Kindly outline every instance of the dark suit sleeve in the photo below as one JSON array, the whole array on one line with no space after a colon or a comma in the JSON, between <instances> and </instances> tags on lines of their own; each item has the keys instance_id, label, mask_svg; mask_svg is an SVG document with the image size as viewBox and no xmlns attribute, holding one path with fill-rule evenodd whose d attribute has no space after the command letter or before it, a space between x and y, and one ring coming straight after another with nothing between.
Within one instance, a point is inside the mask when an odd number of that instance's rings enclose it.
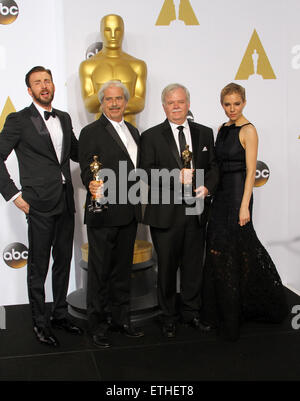
<instances>
[{"instance_id":1,"label":"dark suit sleeve","mask_svg":"<svg viewBox=\"0 0 300 401\"><path fill-rule=\"evenodd\" d=\"M146 172L147 178L146 183L153 188L159 188L159 182L156 182L153 178L151 182L151 171L160 169L156 161L156 154L155 145L151 133L147 132L143 132L141 136L140 145L140 168Z\"/></svg>"},{"instance_id":2,"label":"dark suit sleeve","mask_svg":"<svg viewBox=\"0 0 300 401\"><path fill-rule=\"evenodd\" d=\"M140 143L140 168L145 170L148 176L149 179L150 177L152 168L157 168L157 167L155 163L155 150L151 140L151 135L147 134L147 132L143 132L141 136Z\"/></svg>"},{"instance_id":3,"label":"dark suit sleeve","mask_svg":"<svg viewBox=\"0 0 300 401\"><path fill-rule=\"evenodd\" d=\"M17 146L20 139L21 131L21 124L18 117L18 113L11 113L7 118L4 126L2 131L0 135L0 191L2 195L6 201L10 200L13 196L19 192L19 190L14 183L10 176L6 166L5 162L12 151Z\"/></svg>"},{"instance_id":4,"label":"dark suit sleeve","mask_svg":"<svg viewBox=\"0 0 300 401\"><path fill-rule=\"evenodd\" d=\"M86 187L87 191L89 191L89 183L93 180L93 176L90 170L90 164L92 163L95 152L93 148L93 141L90 135L91 131L90 133L86 128L83 128L80 133L78 145L78 151L79 161L81 172L81 178L84 186Z\"/></svg>"},{"instance_id":5,"label":"dark suit sleeve","mask_svg":"<svg viewBox=\"0 0 300 401\"><path fill-rule=\"evenodd\" d=\"M215 193L217 186L219 178L219 170L215 155L214 140L213 132L210 128L209 137L209 163L208 167L205 172L204 180L204 184L205 186L208 190L211 195Z\"/></svg>"},{"instance_id":6,"label":"dark suit sleeve","mask_svg":"<svg viewBox=\"0 0 300 401\"><path fill-rule=\"evenodd\" d=\"M157 136L150 131L145 131L141 136L141 158L140 167L145 170L147 174L148 184L153 189L159 191L174 190L175 186L175 182L179 184L180 169L176 167L170 168L168 164L170 150L163 144L158 142ZM169 173L164 176L168 177L165 181L160 176L164 171Z\"/></svg>"},{"instance_id":7,"label":"dark suit sleeve","mask_svg":"<svg viewBox=\"0 0 300 401\"><path fill-rule=\"evenodd\" d=\"M78 152L78 141L74 133L72 124L71 117L66 113L71 132L71 144L70 155L70 159L75 162L77 162L79 161Z\"/></svg>"}]
</instances>

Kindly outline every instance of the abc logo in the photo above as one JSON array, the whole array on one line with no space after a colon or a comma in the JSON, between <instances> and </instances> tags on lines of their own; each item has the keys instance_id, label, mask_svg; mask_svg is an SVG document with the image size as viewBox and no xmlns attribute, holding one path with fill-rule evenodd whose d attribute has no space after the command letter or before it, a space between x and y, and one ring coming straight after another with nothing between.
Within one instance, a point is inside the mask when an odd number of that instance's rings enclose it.
<instances>
[{"instance_id":1,"label":"abc logo","mask_svg":"<svg viewBox=\"0 0 300 401\"><path fill-rule=\"evenodd\" d=\"M103 43L101 42L96 42L89 46L86 52L86 59L88 59L93 56L97 54L102 48L103 47Z\"/></svg>"},{"instance_id":2,"label":"abc logo","mask_svg":"<svg viewBox=\"0 0 300 401\"><path fill-rule=\"evenodd\" d=\"M9 24L13 23L16 19L19 13L19 10L17 5L15 1L13 0L0 0L0 24L6 25Z\"/></svg>"},{"instance_id":3,"label":"abc logo","mask_svg":"<svg viewBox=\"0 0 300 401\"><path fill-rule=\"evenodd\" d=\"M259 187L265 184L267 181L270 175L270 172L268 167L265 163L261 161L257 161L256 170L255 182L254 186L256 187Z\"/></svg>"},{"instance_id":4,"label":"abc logo","mask_svg":"<svg viewBox=\"0 0 300 401\"><path fill-rule=\"evenodd\" d=\"M9 244L4 250L3 254L3 258L6 264L12 268L16 268L16 269L24 267L27 263L28 254L28 250L26 246L20 243L16 242L15 243Z\"/></svg>"}]
</instances>

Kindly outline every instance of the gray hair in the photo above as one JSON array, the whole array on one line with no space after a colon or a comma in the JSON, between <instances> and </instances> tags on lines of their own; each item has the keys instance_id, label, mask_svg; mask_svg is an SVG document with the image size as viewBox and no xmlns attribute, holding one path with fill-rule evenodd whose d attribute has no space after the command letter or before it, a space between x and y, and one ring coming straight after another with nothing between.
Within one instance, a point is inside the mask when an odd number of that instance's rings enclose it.
<instances>
[{"instance_id":1,"label":"gray hair","mask_svg":"<svg viewBox=\"0 0 300 401\"><path fill-rule=\"evenodd\" d=\"M102 102L104 97L104 93L106 89L112 86L118 87L122 89L123 91L126 102L128 102L130 95L128 90L124 84L121 81L117 80L112 80L105 82L100 89L98 93L98 98L101 104Z\"/></svg>"},{"instance_id":2,"label":"gray hair","mask_svg":"<svg viewBox=\"0 0 300 401\"><path fill-rule=\"evenodd\" d=\"M186 95L186 97L189 103L190 103L190 94L187 88L181 84L177 83L172 83L174 84L170 84L163 89L161 97L162 104L165 104L165 99L168 94L172 91L180 88L184 90Z\"/></svg>"}]
</instances>

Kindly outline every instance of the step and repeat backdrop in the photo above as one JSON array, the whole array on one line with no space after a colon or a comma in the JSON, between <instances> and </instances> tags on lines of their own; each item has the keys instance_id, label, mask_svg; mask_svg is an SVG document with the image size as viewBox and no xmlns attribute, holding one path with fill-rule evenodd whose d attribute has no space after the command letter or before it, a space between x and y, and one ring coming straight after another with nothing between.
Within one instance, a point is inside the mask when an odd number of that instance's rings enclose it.
<instances>
[{"instance_id":1,"label":"step and repeat backdrop","mask_svg":"<svg viewBox=\"0 0 300 401\"><path fill-rule=\"evenodd\" d=\"M75 133L78 137L81 129L96 118L84 107L79 76L79 66L103 48L99 22L106 14L117 14L124 19L125 30L122 50L147 64L145 109L135 119L140 132L165 119L160 99L162 89L169 83L178 82L189 88L191 95L191 115L194 120L213 128L216 135L218 128L226 119L219 101L220 90L230 82L237 82L246 88L247 102L244 114L256 126L259 136L259 146L256 183L254 190L254 223L258 235L272 257L285 285L300 293L300 221L299 217L300 193L299 183L300 165L300 124L299 101L300 77L300 5L299 0L231 0L230 4L220 0L111 0L0 0L0 130L8 113L23 108L31 103L24 81L25 73L36 64L51 68L56 88L54 107L68 111L72 118ZM27 303L26 273L27 257L27 229L25 216L12 204L0 198L0 305ZM72 169L77 209L73 259L69 292L81 287L81 246L87 241L83 219L85 191L81 183L78 165L72 162ZM15 155L11 154L6 162L12 177L18 183L18 167ZM51 271L46 284L47 298L51 301ZM139 236L149 238L148 228L140 226Z\"/></svg>"}]
</instances>

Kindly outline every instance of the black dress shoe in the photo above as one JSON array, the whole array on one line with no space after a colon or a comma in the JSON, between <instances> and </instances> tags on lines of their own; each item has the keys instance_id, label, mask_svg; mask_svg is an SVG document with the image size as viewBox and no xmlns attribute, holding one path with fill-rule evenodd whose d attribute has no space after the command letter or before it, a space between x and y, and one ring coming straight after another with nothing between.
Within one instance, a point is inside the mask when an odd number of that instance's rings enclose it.
<instances>
[{"instance_id":1,"label":"black dress shoe","mask_svg":"<svg viewBox=\"0 0 300 401\"><path fill-rule=\"evenodd\" d=\"M130 324L125 324L123 325L112 325L111 328L112 331L116 331L128 337L133 338L137 338L142 337L144 336L144 332L139 328L136 328L134 327Z\"/></svg>"},{"instance_id":2,"label":"black dress shoe","mask_svg":"<svg viewBox=\"0 0 300 401\"><path fill-rule=\"evenodd\" d=\"M174 338L176 335L176 325L173 323L165 323L164 325L163 323L162 330L163 336L167 338Z\"/></svg>"},{"instance_id":3,"label":"black dress shoe","mask_svg":"<svg viewBox=\"0 0 300 401\"><path fill-rule=\"evenodd\" d=\"M48 345L56 347L59 346L59 342L58 341L49 328L34 326L33 330L39 342L42 344Z\"/></svg>"},{"instance_id":4,"label":"black dress shoe","mask_svg":"<svg viewBox=\"0 0 300 401\"><path fill-rule=\"evenodd\" d=\"M106 333L100 333L92 335L92 339L94 344L98 347L103 348L107 348L111 347L111 344L108 337Z\"/></svg>"},{"instance_id":5,"label":"black dress shoe","mask_svg":"<svg viewBox=\"0 0 300 401\"><path fill-rule=\"evenodd\" d=\"M212 327L209 325L205 323L200 321L199 318L194 317L191 321L185 323L191 327L195 328L197 330L204 331L202 332L207 332L211 331Z\"/></svg>"},{"instance_id":6,"label":"black dress shoe","mask_svg":"<svg viewBox=\"0 0 300 401\"><path fill-rule=\"evenodd\" d=\"M83 330L74 324L69 320L67 318L59 319L52 318L50 321L51 321L51 326L55 329L62 329L69 333L78 335L82 335L83 334Z\"/></svg>"}]
</instances>

